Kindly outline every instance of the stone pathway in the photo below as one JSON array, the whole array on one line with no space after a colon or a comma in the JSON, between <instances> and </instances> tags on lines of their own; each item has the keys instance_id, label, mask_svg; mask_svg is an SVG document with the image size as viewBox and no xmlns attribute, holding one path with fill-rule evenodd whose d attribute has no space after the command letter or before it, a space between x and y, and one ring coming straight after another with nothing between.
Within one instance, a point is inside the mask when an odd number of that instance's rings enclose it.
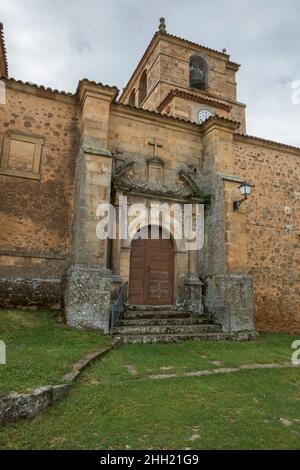
<instances>
[{"instance_id":1,"label":"stone pathway","mask_svg":"<svg viewBox=\"0 0 300 470\"><path fill-rule=\"evenodd\" d=\"M219 375L235 373L245 370L258 370L275 369L296 368L300 368L300 365L294 365L289 362L287 363L280 363L258 364L248 364L233 368L222 368L207 370L203 370L184 373L160 374L155 375L151 375L148 377L152 380L161 380L177 378L182 377L199 377L213 375Z\"/></svg>"}]
</instances>

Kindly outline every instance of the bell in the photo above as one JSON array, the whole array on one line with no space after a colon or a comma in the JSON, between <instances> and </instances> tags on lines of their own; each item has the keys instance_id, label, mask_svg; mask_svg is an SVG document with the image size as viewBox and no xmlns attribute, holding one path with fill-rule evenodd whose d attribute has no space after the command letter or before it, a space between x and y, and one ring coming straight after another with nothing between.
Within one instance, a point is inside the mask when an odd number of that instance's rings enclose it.
<instances>
[{"instance_id":1,"label":"bell","mask_svg":"<svg viewBox=\"0 0 300 470\"><path fill-rule=\"evenodd\" d=\"M202 70L201 71L197 65L196 66L196 67L192 65L190 71L190 86L201 90L205 89L205 76Z\"/></svg>"}]
</instances>

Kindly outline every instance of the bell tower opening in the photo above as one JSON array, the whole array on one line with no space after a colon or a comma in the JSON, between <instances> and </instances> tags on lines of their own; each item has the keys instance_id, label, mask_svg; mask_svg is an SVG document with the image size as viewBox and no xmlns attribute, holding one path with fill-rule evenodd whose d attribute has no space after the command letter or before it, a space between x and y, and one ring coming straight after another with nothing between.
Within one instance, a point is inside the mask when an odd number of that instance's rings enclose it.
<instances>
[{"instance_id":1,"label":"bell tower opening","mask_svg":"<svg viewBox=\"0 0 300 470\"><path fill-rule=\"evenodd\" d=\"M138 103L140 107L145 99L146 99L147 95L147 91L148 79L147 72L145 69L141 76L139 83L138 96Z\"/></svg>"},{"instance_id":2,"label":"bell tower opening","mask_svg":"<svg viewBox=\"0 0 300 470\"><path fill-rule=\"evenodd\" d=\"M135 107L136 103L136 93L135 89L133 89L130 95L128 104L130 105L128 106Z\"/></svg>"},{"instance_id":3,"label":"bell tower opening","mask_svg":"<svg viewBox=\"0 0 300 470\"><path fill-rule=\"evenodd\" d=\"M208 66L206 61L203 57L198 54L191 55L189 68L190 72L189 74L190 80L190 87L198 89L203 91L207 91L208 87Z\"/></svg>"}]
</instances>

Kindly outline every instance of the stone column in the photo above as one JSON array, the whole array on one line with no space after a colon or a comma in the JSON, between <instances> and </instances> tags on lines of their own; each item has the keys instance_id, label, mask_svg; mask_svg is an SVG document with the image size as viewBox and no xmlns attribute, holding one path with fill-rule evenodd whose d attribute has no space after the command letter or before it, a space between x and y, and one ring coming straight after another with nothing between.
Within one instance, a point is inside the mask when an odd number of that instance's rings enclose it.
<instances>
[{"instance_id":1,"label":"stone column","mask_svg":"<svg viewBox=\"0 0 300 470\"><path fill-rule=\"evenodd\" d=\"M252 278L247 273L247 237L245 227L245 214L241 214L245 208L238 214L233 212L233 201L231 192L237 189L241 181L234 174L235 169L234 146L234 134L239 126L234 122L215 117L209 120L202 126L203 138L203 188L205 192L211 194L211 205L206 214L205 229L205 245L203 257L203 274L209 278L205 291L207 299L207 307L221 324L225 332L254 331L253 317L253 297Z\"/></svg>"},{"instance_id":2,"label":"stone column","mask_svg":"<svg viewBox=\"0 0 300 470\"><path fill-rule=\"evenodd\" d=\"M67 274L65 296L66 315L68 324L74 327L100 329L108 334L111 305L111 271L107 268L109 247L108 240L99 240L96 231L99 220L97 216L97 209L100 204L110 204L112 171L112 155L108 148L108 137L110 106L117 93L117 89L94 84L84 80L79 85L78 91L79 103L81 111L81 147L77 158L76 169L76 195L74 205L75 216L72 252L71 256L72 262Z\"/></svg>"},{"instance_id":3,"label":"stone column","mask_svg":"<svg viewBox=\"0 0 300 470\"><path fill-rule=\"evenodd\" d=\"M193 250L194 251L189 251L189 271L190 277L198 276L199 278L199 251Z\"/></svg>"},{"instance_id":4,"label":"stone column","mask_svg":"<svg viewBox=\"0 0 300 470\"><path fill-rule=\"evenodd\" d=\"M186 287L188 288L189 293L189 297L188 307L191 312L195 314L203 314L204 310L202 299L202 290L203 284L200 279L199 258L199 251L194 250L188 252L189 258L189 279L186 283Z\"/></svg>"},{"instance_id":5,"label":"stone column","mask_svg":"<svg viewBox=\"0 0 300 470\"><path fill-rule=\"evenodd\" d=\"M216 117L209 120L203 125L203 171L204 175L218 172L231 175L234 170L233 134L239 127L239 123L234 122L226 119Z\"/></svg>"}]
</instances>

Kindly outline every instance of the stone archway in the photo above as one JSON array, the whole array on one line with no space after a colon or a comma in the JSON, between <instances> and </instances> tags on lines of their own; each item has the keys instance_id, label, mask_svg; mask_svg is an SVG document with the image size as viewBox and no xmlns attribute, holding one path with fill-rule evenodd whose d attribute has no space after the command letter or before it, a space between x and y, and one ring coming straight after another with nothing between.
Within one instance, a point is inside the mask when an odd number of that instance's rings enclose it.
<instances>
[{"instance_id":1,"label":"stone archway","mask_svg":"<svg viewBox=\"0 0 300 470\"><path fill-rule=\"evenodd\" d=\"M163 232L161 228L159 230L159 238L155 239L151 238L151 227L147 227L148 235L147 240L136 236L132 243L130 265L129 294L129 303L133 305L172 305L174 302L174 245L171 239L163 239Z\"/></svg>"}]
</instances>

